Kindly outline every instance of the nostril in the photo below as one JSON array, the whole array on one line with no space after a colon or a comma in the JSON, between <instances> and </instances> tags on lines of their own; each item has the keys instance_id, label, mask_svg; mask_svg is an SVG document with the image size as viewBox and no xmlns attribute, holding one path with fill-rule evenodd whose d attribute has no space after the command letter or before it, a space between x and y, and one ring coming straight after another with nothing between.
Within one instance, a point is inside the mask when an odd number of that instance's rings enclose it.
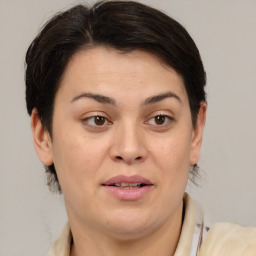
<instances>
[{"instance_id":1,"label":"nostril","mask_svg":"<svg viewBox=\"0 0 256 256\"><path fill-rule=\"evenodd\" d=\"M141 160L142 158L143 157L139 156L134 159L136 160Z\"/></svg>"},{"instance_id":2,"label":"nostril","mask_svg":"<svg viewBox=\"0 0 256 256\"><path fill-rule=\"evenodd\" d=\"M120 160L124 159L120 156L116 156L116 159Z\"/></svg>"}]
</instances>

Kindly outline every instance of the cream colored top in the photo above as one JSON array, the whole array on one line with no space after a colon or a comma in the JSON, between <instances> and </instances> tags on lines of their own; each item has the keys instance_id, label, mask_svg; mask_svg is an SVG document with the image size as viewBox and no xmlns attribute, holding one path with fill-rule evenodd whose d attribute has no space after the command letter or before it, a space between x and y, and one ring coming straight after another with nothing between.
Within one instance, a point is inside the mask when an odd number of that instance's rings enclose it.
<instances>
[{"instance_id":1,"label":"cream colored top","mask_svg":"<svg viewBox=\"0 0 256 256\"><path fill-rule=\"evenodd\" d=\"M256 228L247 227L247 228L235 224L227 223L218 223L212 226L209 232L207 233L204 227L202 217L198 213L195 205L192 199L185 193L184 199L185 207L185 215L180 237L176 251L174 256L256 256ZM70 248L72 237L69 224L67 223L59 238L53 245L48 255L49 256L70 256Z\"/></svg>"}]
</instances>

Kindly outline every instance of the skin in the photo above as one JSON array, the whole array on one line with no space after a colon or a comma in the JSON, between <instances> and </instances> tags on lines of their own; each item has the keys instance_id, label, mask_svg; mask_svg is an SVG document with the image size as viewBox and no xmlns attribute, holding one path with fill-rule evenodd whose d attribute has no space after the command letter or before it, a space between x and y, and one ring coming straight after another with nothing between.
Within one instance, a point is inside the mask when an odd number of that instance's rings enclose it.
<instances>
[{"instance_id":1,"label":"skin","mask_svg":"<svg viewBox=\"0 0 256 256\"><path fill-rule=\"evenodd\" d=\"M52 131L52 138L42 125L34 108L31 122L34 138L34 144L42 164L49 165L54 163L63 193L74 241L70 255L98 255L157 255L160 250L162 256L173 255L177 246L182 224L182 200L189 174L189 166L198 162L206 113L206 104L202 102L196 126L192 125L189 103L182 77L151 54L137 50L127 53L122 53L102 46L87 50L81 50L73 56L66 69L55 98ZM101 184L115 175L141 175L153 183L152 189L139 200L131 201L121 200L109 194ZM110 102L99 102L96 98L88 97L89 93L111 98ZM167 94L165 96L153 103L152 96ZM95 116L103 116L98 123Z\"/></svg>"}]
</instances>

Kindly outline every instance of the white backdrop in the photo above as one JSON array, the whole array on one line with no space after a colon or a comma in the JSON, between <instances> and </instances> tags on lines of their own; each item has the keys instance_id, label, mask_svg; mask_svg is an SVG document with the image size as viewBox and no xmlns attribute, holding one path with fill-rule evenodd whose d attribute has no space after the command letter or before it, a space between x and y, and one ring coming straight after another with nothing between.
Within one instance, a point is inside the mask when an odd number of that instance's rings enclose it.
<instances>
[{"instance_id":1,"label":"white backdrop","mask_svg":"<svg viewBox=\"0 0 256 256\"><path fill-rule=\"evenodd\" d=\"M208 77L207 88L209 108L206 128L200 164L202 174L201 187L188 186L188 191L203 208L209 222L224 221L230 221L245 225L256 225L256 169L255 165L256 151L256 11L256 0L250 0L190 0L164 1L144 0L143 2L163 10L183 24L188 30L198 45L204 62ZM30 126L30 121L25 108L24 62L25 52L30 43L46 20L59 10L64 9L82 1L62 0L0 0L0 242L0 256L41 256L46 255L51 243L56 239L66 221L65 211L61 196L50 194L45 184L45 177L43 168L37 157L33 147Z\"/></svg>"}]
</instances>

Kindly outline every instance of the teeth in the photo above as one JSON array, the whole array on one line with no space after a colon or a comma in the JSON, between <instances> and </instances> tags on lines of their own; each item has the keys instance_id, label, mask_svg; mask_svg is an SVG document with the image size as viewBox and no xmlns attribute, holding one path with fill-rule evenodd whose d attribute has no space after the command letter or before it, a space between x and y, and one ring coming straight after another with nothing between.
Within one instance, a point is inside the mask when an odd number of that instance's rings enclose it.
<instances>
[{"instance_id":1,"label":"teeth","mask_svg":"<svg viewBox=\"0 0 256 256\"><path fill-rule=\"evenodd\" d=\"M136 188L140 187L141 183L120 183L122 184L118 183L113 184L117 187L119 187L123 189L129 189Z\"/></svg>"}]
</instances>

